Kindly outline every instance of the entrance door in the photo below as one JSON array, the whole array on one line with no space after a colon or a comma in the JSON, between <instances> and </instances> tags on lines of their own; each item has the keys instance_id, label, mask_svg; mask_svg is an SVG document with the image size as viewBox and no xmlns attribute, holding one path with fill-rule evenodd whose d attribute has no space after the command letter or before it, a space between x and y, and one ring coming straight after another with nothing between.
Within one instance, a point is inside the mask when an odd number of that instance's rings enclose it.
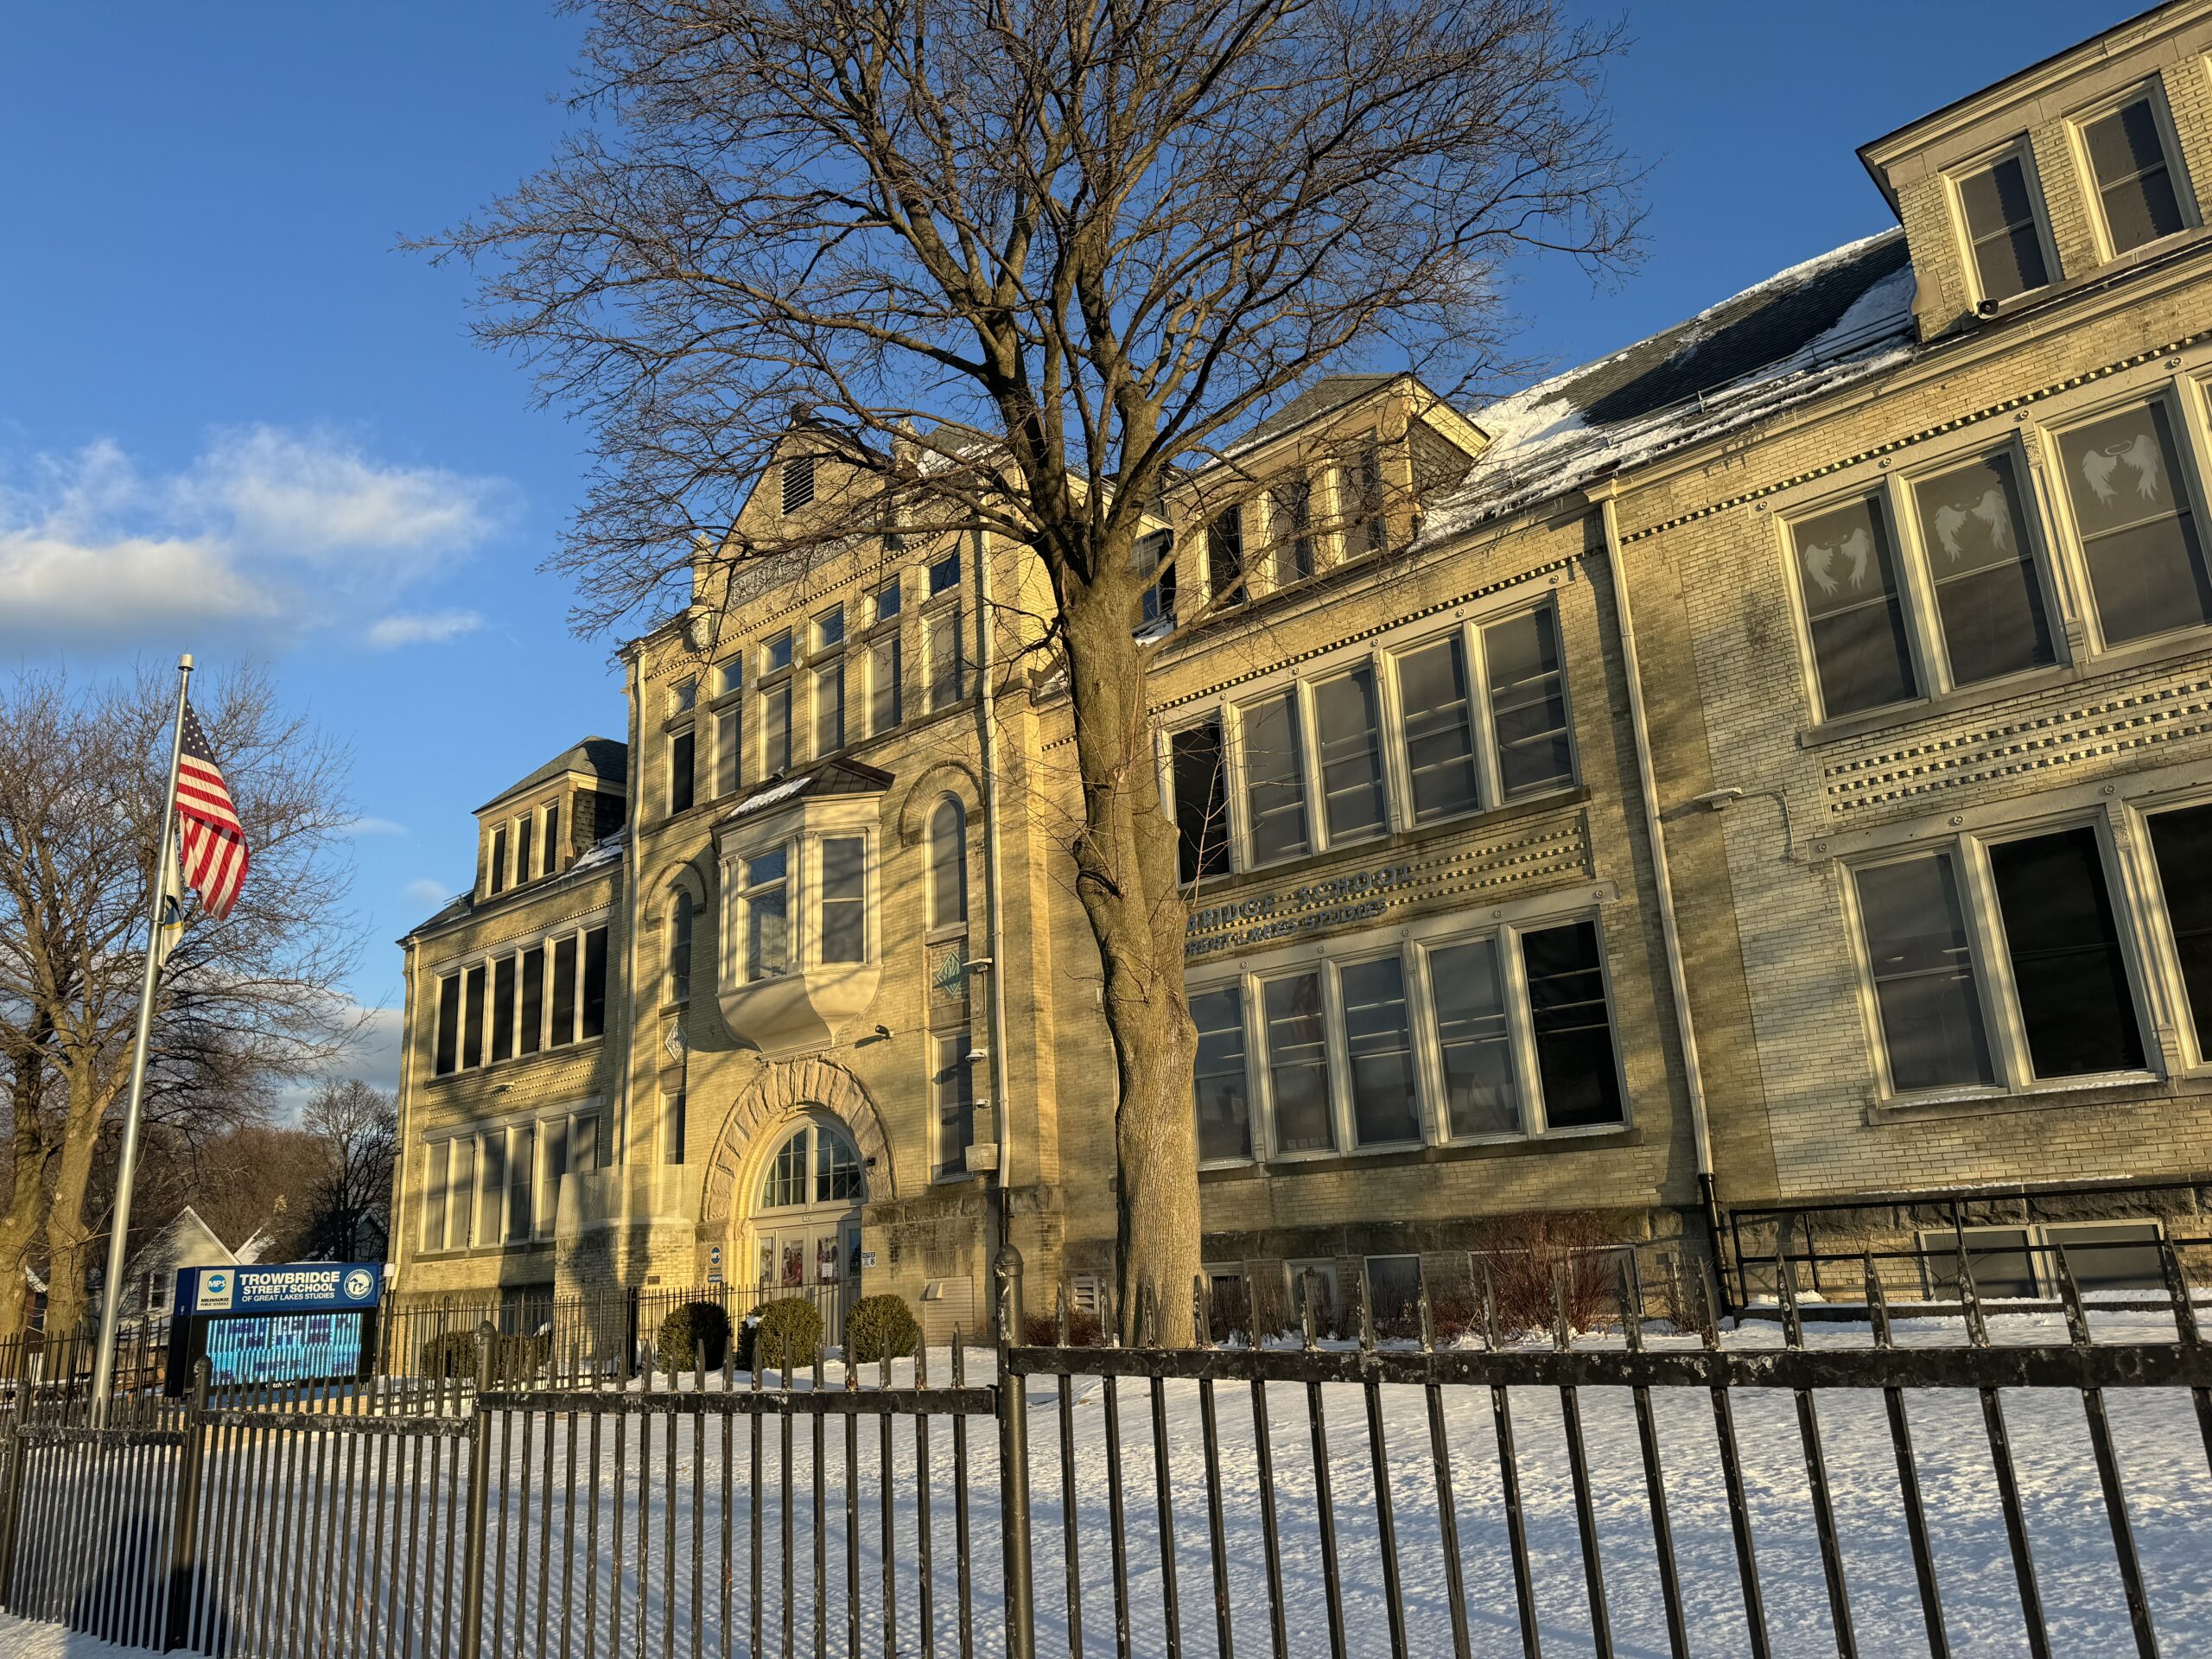
<instances>
[{"instance_id":1,"label":"entrance door","mask_svg":"<svg viewBox=\"0 0 2212 1659\"><path fill-rule=\"evenodd\" d=\"M750 1227L756 1281L762 1301L804 1295L821 1309L827 1341L841 1341L844 1313L858 1287L863 1177L856 1149L840 1127L823 1120L807 1120L791 1129L767 1166Z\"/></svg>"}]
</instances>

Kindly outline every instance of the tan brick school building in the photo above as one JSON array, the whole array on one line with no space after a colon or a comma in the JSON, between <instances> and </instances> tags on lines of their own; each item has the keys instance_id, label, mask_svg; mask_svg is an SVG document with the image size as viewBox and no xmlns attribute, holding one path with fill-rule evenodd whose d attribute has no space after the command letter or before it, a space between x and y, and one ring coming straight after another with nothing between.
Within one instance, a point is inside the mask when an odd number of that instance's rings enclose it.
<instances>
[{"instance_id":1,"label":"tan brick school building","mask_svg":"<svg viewBox=\"0 0 2212 1659\"><path fill-rule=\"evenodd\" d=\"M2164 6L1865 146L1861 157L1902 226L1793 269L1629 350L1484 407L1458 410L1403 376L1338 376L1272 417L1163 515L1140 556L1177 556L1132 623L1165 638L1152 686L1162 786L1183 834L1205 1249L1211 1272L1281 1296L1300 1269L1392 1297L1503 1216L1595 1210L1620 1237L1894 1245L1968 1226L1996 1272L2035 1289L2044 1242L2151 1238L2212 1185L2212 588L2202 528L2212 467L2212 3ZM1113 1072L1092 946L1064 853L1077 797L1065 693L1021 647L1041 633L1042 575L1018 548L920 539L868 546L692 608L626 647L627 741L585 739L480 810L476 885L410 934L397 1256L402 1293L708 1283L898 1291L939 1332L972 1323L988 1278L982 1168L995 1160L1032 1271L1092 1285L1111 1267ZM746 507L748 516L834 512L838 468L797 442Z\"/></svg>"}]
</instances>

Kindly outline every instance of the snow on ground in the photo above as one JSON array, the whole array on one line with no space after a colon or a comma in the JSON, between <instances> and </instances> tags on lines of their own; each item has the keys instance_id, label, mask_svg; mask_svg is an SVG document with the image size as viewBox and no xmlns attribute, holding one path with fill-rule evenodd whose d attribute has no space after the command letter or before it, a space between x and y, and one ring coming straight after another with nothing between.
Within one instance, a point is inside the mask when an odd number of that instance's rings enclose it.
<instances>
[{"instance_id":1,"label":"snow on ground","mask_svg":"<svg viewBox=\"0 0 2212 1659\"><path fill-rule=\"evenodd\" d=\"M125 1655L136 1659L139 1650L121 1648L58 1625L35 1622L0 1613L0 1659L124 1659Z\"/></svg>"}]
</instances>

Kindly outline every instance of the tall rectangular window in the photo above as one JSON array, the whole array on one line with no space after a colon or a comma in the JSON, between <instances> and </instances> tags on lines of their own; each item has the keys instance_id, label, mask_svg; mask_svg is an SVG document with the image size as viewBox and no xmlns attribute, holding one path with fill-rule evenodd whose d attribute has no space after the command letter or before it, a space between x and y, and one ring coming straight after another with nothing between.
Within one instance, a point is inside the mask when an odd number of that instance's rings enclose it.
<instances>
[{"instance_id":1,"label":"tall rectangular window","mask_svg":"<svg viewBox=\"0 0 2212 1659\"><path fill-rule=\"evenodd\" d=\"M484 1032L486 1008L486 975L484 968L480 965L467 969L464 976L464 1002L461 1064L464 1068L476 1067L484 1063Z\"/></svg>"},{"instance_id":2,"label":"tall rectangular window","mask_svg":"<svg viewBox=\"0 0 2212 1659\"><path fill-rule=\"evenodd\" d=\"M2039 1078L2143 1069L2145 1054L2095 831L2087 827L1991 845L1988 858L2031 1065Z\"/></svg>"},{"instance_id":3,"label":"tall rectangular window","mask_svg":"<svg viewBox=\"0 0 2212 1659\"><path fill-rule=\"evenodd\" d=\"M1965 686L2056 661L2040 585L2028 540L2027 525L2012 456L2000 451L1915 484L1912 492L1953 682Z\"/></svg>"},{"instance_id":4,"label":"tall rectangular window","mask_svg":"<svg viewBox=\"0 0 2212 1659\"><path fill-rule=\"evenodd\" d=\"M765 689L762 699L763 723L763 766L766 776L781 776L791 770L792 756L791 733L791 684L787 678Z\"/></svg>"},{"instance_id":5,"label":"tall rectangular window","mask_svg":"<svg viewBox=\"0 0 2212 1659\"><path fill-rule=\"evenodd\" d=\"M528 880L535 873L533 867L533 844L534 815L526 813L514 823L516 846L515 864L518 880Z\"/></svg>"},{"instance_id":6,"label":"tall rectangular window","mask_svg":"<svg viewBox=\"0 0 2212 1659\"><path fill-rule=\"evenodd\" d=\"M493 963L490 1058L495 1062L512 1057L514 1045L517 982L515 957L510 956L499 958Z\"/></svg>"},{"instance_id":7,"label":"tall rectangular window","mask_svg":"<svg viewBox=\"0 0 2212 1659\"><path fill-rule=\"evenodd\" d=\"M494 1130L482 1135L479 1141L480 1176L478 1185L479 1211L475 1233L478 1243L495 1245L504 1239L503 1217L507 1194L505 1146L506 1136L504 1130Z\"/></svg>"},{"instance_id":8,"label":"tall rectangular window","mask_svg":"<svg viewBox=\"0 0 2212 1659\"><path fill-rule=\"evenodd\" d=\"M1948 851L1923 855L1856 871L1855 883L1882 1033L1892 1086L1900 1092L1992 1083L1994 1079L1954 857Z\"/></svg>"},{"instance_id":9,"label":"tall rectangular window","mask_svg":"<svg viewBox=\"0 0 2212 1659\"><path fill-rule=\"evenodd\" d=\"M1353 537L1353 551L1363 554L1378 554L1387 550L1389 533L1386 493L1379 442L1370 438L1361 446L1355 475L1357 518Z\"/></svg>"},{"instance_id":10,"label":"tall rectangular window","mask_svg":"<svg viewBox=\"0 0 2212 1659\"><path fill-rule=\"evenodd\" d=\"M447 1224L447 1169L450 1144L440 1141L426 1147L422 1237L422 1249L426 1252L436 1252L445 1249Z\"/></svg>"},{"instance_id":11,"label":"tall rectangular window","mask_svg":"<svg viewBox=\"0 0 2212 1659\"><path fill-rule=\"evenodd\" d=\"M865 839L858 837L831 837L821 842L821 919L822 961L831 963L861 963L867 958Z\"/></svg>"},{"instance_id":12,"label":"tall rectangular window","mask_svg":"<svg viewBox=\"0 0 2212 1659\"><path fill-rule=\"evenodd\" d=\"M1275 1148L1281 1153L1327 1150L1335 1145L1326 1028L1319 973L1313 970L1264 982L1262 993Z\"/></svg>"},{"instance_id":13,"label":"tall rectangular window","mask_svg":"<svg viewBox=\"0 0 2212 1659\"><path fill-rule=\"evenodd\" d=\"M533 1198L536 1173L537 1138L535 1126L525 1124L511 1128L508 1152L509 1185L505 1237L511 1242L527 1242L533 1230Z\"/></svg>"},{"instance_id":14,"label":"tall rectangular window","mask_svg":"<svg viewBox=\"0 0 2212 1659\"><path fill-rule=\"evenodd\" d=\"M1593 922L1580 921L1521 934L1521 943L1546 1120L1550 1128L1581 1127L1620 1122L1624 1116L1605 994L1598 930Z\"/></svg>"},{"instance_id":15,"label":"tall rectangular window","mask_svg":"<svg viewBox=\"0 0 2212 1659\"><path fill-rule=\"evenodd\" d=\"M1337 970L1351 1095L1354 1138L1360 1147L1417 1140L1420 1135L1418 1088L1402 961L1395 955L1344 965Z\"/></svg>"},{"instance_id":16,"label":"tall rectangular window","mask_svg":"<svg viewBox=\"0 0 2212 1659\"><path fill-rule=\"evenodd\" d=\"M1242 743L1248 826L1254 861L1259 864L1311 850L1305 802L1304 767L1295 692L1285 692L1241 708Z\"/></svg>"},{"instance_id":17,"label":"tall rectangular window","mask_svg":"<svg viewBox=\"0 0 2212 1659\"><path fill-rule=\"evenodd\" d=\"M2181 231L2185 224L2156 111L2150 98L2145 96L2084 124L2081 130L2112 251L2116 255Z\"/></svg>"},{"instance_id":18,"label":"tall rectangular window","mask_svg":"<svg viewBox=\"0 0 2212 1659\"><path fill-rule=\"evenodd\" d=\"M1207 575L1211 599L1216 606L1226 607L1242 604L1249 595L1244 582L1244 563L1242 506L1234 505L1213 517L1206 528Z\"/></svg>"},{"instance_id":19,"label":"tall rectangular window","mask_svg":"<svg viewBox=\"0 0 2212 1659\"><path fill-rule=\"evenodd\" d=\"M523 952L520 963L518 1053L527 1056L541 1051L544 1015L544 988L545 950L542 944Z\"/></svg>"},{"instance_id":20,"label":"tall rectangular window","mask_svg":"<svg viewBox=\"0 0 2212 1659\"><path fill-rule=\"evenodd\" d=\"M1170 770L1179 845L1179 880L1188 884L1207 875L1224 874L1230 871L1228 784L1219 721L1210 719L1170 734Z\"/></svg>"},{"instance_id":21,"label":"tall rectangular window","mask_svg":"<svg viewBox=\"0 0 2212 1659\"><path fill-rule=\"evenodd\" d=\"M895 632L871 645L868 652L871 736L880 736L894 729L902 720L902 642Z\"/></svg>"},{"instance_id":22,"label":"tall rectangular window","mask_svg":"<svg viewBox=\"0 0 2212 1659\"><path fill-rule=\"evenodd\" d=\"M1508 1014L1496 941L1482 939L1437 948L1427 954L1430 991L1436 1020L1445 1090L1446 1128L1452 1136L1512 1133L1522 1126Z\"/></svg>"},{"instance_id":23,"label":"tall rectangular window","mask_svg":"<svg viewBox=\"0 0 2212 1659\"><path fill-rule=\"evenodd\" d=\"M680 1088L662 1096L662 1162L678 1166L685 1162L685 1150L688 1134L687 1090Z\"/></svg>"},{"instance_id":24,"label":"tall rectangular window","mask_svg":"<svg viewBox=\"0 0 2212 1659\"><path fill-rule=\"evenodd\" d=\"M607 929L602 926L587 931L583 941L582 985L580 1014L581 1037L587 1039L603 1035L607 983Z\"/></svg>"},{"instance_id":25,"label":"tall rectangular window","mask_svg":"<svg viewBox=\"0 0 2212 1659\"><path fill-rule=\"evenodd\" d=\"M845 707L845 665L842 655L813 667L811 694L815 729L814 753L817 759L842 748L846 741Z\"/></svg>"},{"instance_id":26,"label":"tall rectangular window","mask_svg":"<svg viewBox=\"0 0 2212 1659\"><path fill-rule=\"evenodd\" d=\"M435 1050L435 1074L445 1076L455 1071L458 1060L461 998L461 977L458 973L442 976L437 982L436 1031Z\"/></svg>"},{"instance_id":27,"label":"tall rectangular window","mask_svg":"<svg viewBox=\"0 0 2212 1659\"><path fill-rule=\"evenodd\" d=\"M599 1141L600 1119L595 1113L578 1116L575 1122L570 1147L570 1166L575 1173L589 1173L596 1172L601 1166L602 1161Z\"/></svg>"},{"instance_id":28,"label":"tall rectangular window","mask_svg":"<svg viewBox=\"0 0 2212 1659\"><path fill-rule=\"evenodd\" d=\"M688 810L694 804L696 779L695 769L696 740L694 729L689 727L671 736L669 752L668 810L671 816Z\"/></svg>"},{"instance_id":29,"label":"tall rectangular window","mask_svg":"<svg viewBox=\"0 0 2212 1659\"><path fill-rule=\"evenodd\" d=\"M449 1141L446 1245L447 1249L466 1249L474 1241L477 1193L475 1143L474 1135L462 1135Z\"/></svg>"},{"instance_id":30,"label":"tall rectangular window","mask_svg":"<svg viewBox=\"0 0 2212 1659\"><path fill-rule=\"evenodd\" d=\"M714 717L715 740L715 790L716 796L727 796L738 789L741 775L742 723L742 703L741 700L733 702L717 710Z\"/></svg>"},{"instance_id":31,"label":"tall rectangular window","mask_svg":"<svg viewBox=\"0 0 2212 1659\"><path fill-rule=\"evenodd\" d=\"M1791 531L1824 714L1832 718L1910 699L1918 695L1887 526L1874 498L1868 496L1796 524Z\"/></svg>"},{"instance_id":32,"label":"tall rectangular window","mask_svg":"<svg viewBox=\"0 0 2212 1659\"><path fill-rule=\"evenodd\" d=\"M1555 611L1546 606L1484 627L1482 636L1488 677L1492 727L1497 751L1502 794L1507 801L1563 787L1573 782L1574 767Z\"/></svg>"},{"instance_id":33,"label":"tall rectangular window","mask_svg":"<svg viewBox=\"0 0 2212 1659\"><path fill-rule=\"evenodd\" d=\"M2195 515L2181 480L2182 461L2166 403L2156 399L2061 434L2059 442L2063 469L2102 632L2107 644L2117 644L2212 620L2212 591Z\"/></svg>"},{"instance_id":34,"label":"tall rectangular window","mask_svg":"<svg viewBox=\"0 0 2212 1659\"><path fill-rule=\"evenodd\" d=\"M1325 821L1332 844L1382 832L1386 823L1378 710L1372 668L1364 665L1315 683L1313 694Z\"/></svg>"},{"instance_id":35,"label":"tall rectangular window","mask_svg":"<svg viewBox=\"0 0 2212 1659\"><path fill-rule=\"evenodd\" d=\"M969 1033L966 1030L938 1035L933 1039L932 1102L936 1122L936 1175L940 1178L958 1176L966 1173L966 1154L973 1141L974 1100Z\"/></svg>"},{"instance_id":36,"label":"tall rectangular window","mask_svg":"<svg viewBox=\"0 0 2212 1659\"><path fill-rule=\"evenodd\" d=\"M965 694L965 671L962 607L955 603L930 613L925 632L928 671L928 702L931 712L952 706Z\"/></svg>"},{"instance_id":37,"label":"tall rectangular window","mask_svg":"<svg viewBox=\"0 0 2212 1659\"><path fill-rule=\"evenodd\" d=\"M2171 935L2191 1015L2200 1057L2212 1057L2212 804L2154 815L2147 823Z\"/></svg>"},{"instance_id":38,"label":"tall rectangular window","mask_svg":"<svg viewBox=\"0 0 2212 1659\"><path fill-rule=\"evenodd\" d=\"M778 976L786 972L790 967L787 908L787 849L782 848L747 860L744 899L747 925L747 979L759 980Z\"/></svg>"},{"instance_id":39,"label":"tall rectangular window","mask_svg":"<svg viewBox=\"0 0 2212 1659\"><path fill-rule=\"evenodd\" d=\"M543 874L550 874L555 872L558 865L557 847L561 819L561 809L558 802L548 804L544 810L545 824L542 860Z\"/></svg>"},{"instance_id":40,"label":"tall rectangular window","mask_svg":"<svg viewBox=\"0 0 2212 1659\"><path fill-rule=\"evenodd\" d=\"M1425 824L1474 810L1478 802L1472 714L1464 643L1457 632L1432 645L1401 655L1395 662L1414 823Z\"/></svg>"},{"instance_id":41,"label":"tall rectangular window","mask_svg":"<svg viewBox=\"0 0 2212 1659\"><path fill-rule=\"evenodd\" d=\"M1253 1152L1242 988L1233 985L1192 995L1189 1006L1197 1033L1194 1088L1199 1158L1203 1161L1249 1159Z\"/></svg>"},{"instance_id":42,"label":"tall rectangular window","mask_svg":"<svg viewBox=\"0 0 2212 1659\"><path fill-rule=\"evenodd\" d=\"M2023 157L2016 152L1957 181L1957 190L1980 291L1986 299L1999 302L2046 284L2048 276L2031 188Z\"/></svg>"},{"instance_id":43,"label":"tall rectangular window","mask_svg":"<svg viewBox=\"0 0 2212 1659\"><path fill-rule=\"evenodd\" d=\"M507 884L508 840L505 829L503 825L492 832L488 858L489 867L489 893L495 895L503 892Z\"/></svg>"},{"instance_id":44,"label":"tall rectangular window","mask_svg":"<svg viewBox=\"0 0 2212 1659\"><path fill-rule=\"evenodd\" d=\"M1269 497L1271 519L1269 530L1273 556L1272 579L1279 588L1311 577L1315 570L1313 543L1311 531L1311 485L1306 479L1283 480L1274 487Z\"/></svg>"},{"instance_id":45,"label":"tall rectangular window","mask_svg":"<svg viewBox=\"0 0 2212 1659\"><path fill-rule=\"evenodd\" d=\"M1141 596L1141 624L1173 624L1176 610L1176 567L1173 560L1173 534L1168 531L1149 532L1137 541L1135 556L1139 570L1154 577Z\"/></svg>"},{"instance_id":46,"label":"tall rectangular window","mask_svg":"<svg viewBox=\"0 0 2212 1659\"><path fill-rule=\"evenodd\" d=\"M559 1047L575 1041L576 981L577 956L575 938L572 935L558 938L552 944L552 988L550 1046Z\"/></svg>"},{"instance_id":47,"label":"tall rectangular window","mask_svg":"<svg viewBox=\"0 0 2212 1659\"><path fill-rule=\"evenodd\" d=\"M556 1220L560 1183L569 1170L569 1141L568 1118L556 1116L541 1125L543 1155L540 1160L539 1195L535 1208L537 1230L541 1234L552 1231Z\"/></svg>"}]
</instances>

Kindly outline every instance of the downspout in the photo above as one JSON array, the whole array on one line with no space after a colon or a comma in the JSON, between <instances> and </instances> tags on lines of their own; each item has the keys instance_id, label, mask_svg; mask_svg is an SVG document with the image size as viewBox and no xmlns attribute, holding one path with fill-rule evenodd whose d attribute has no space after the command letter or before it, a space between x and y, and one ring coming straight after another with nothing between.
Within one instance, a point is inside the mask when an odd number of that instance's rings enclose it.
<instances>
[{"instance_id":1,"label":"downspout","mask_svg":"<svg viewBox=\"0 0 2212 1659\"><path fill-rule=\"evenodd\" d=\"M1606 556L1611 575L1619 644L1623 658L1645 832L1652 861L1662 943L1689 1106L1700 1198L1707 1225L1724 1311L1727 1311L1727 1274L1720 1270L1723 1230L1716 1191L1708 1111L1660 812L1627 575L1620 549L1615 497L1609 493L1599 503Z\"/></svg>"},{"instance_id":2,"label":"downspout","mask_svg":"<svg viewBox=\"0 0 2212 1659\"><path fill-rule=\"evenodd\" d=\"M994 1256L1008 1243L1011 1232L1007 1212L1011 1167L1011 1119L1005 1046L1003 933L998 806L998 772L991 643L989 563L983 532L969 531L975 561L978 681L977 713L982 804L987 952L987 1026L996 1160L992 1181L994 1196Z\"/></svg>"},{"instance_id":3,"label":"downspout","mask_svg":"<svg viewBox=\"0 0 2212 1659\"><path fill-rule=\"evenodd\" d=\"M624 862L626 931L621 1007L623 1021L619 1162L626 1166L631 1161L632 1085L635 1056L635 1020L636 948L639 931L639 823L644 810L639 658L632 653L627 665L628 737L626 816L626 854ZM630 1179L626 1173L623 1188L626 1193Z\"/></svg>"}]
</instances>

